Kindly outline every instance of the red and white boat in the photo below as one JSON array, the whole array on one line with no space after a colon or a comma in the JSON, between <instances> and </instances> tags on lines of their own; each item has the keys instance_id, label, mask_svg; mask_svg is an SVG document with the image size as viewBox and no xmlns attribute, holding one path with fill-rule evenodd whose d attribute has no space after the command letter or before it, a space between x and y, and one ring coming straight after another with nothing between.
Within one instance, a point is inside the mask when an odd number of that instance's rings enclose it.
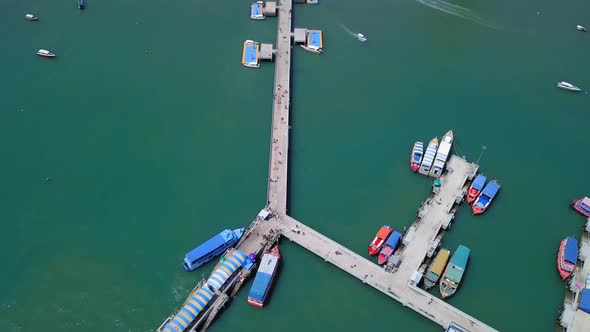
<instances>
[{"instance_id":1,"label":"red and white boat","mask_svg":"<svg viewBox=\"0 0 590 332\"><path fill-rule=\"evenodd\" d=\"M424 153L423 148L423 143L418 141L414 144L411 155L410 162L411 169L413 172L417 172L420 167L423 157Z\"/></svg>"},{"instance_id":2,"label":"red and white boat","mask_svg":"<svg viewBox=\"0 0 590 332\"><path fill-rule=\"evenodd\" d=\"M486 177L483 175L479 174L474 180L471 185L468 191L466 202L470 204L474 202L480 193L484 186L486 181Z\"/></svg>"},{"instance_id":3,"label":"red and white boat","mask_svg":"<svg viewBox=\"0 0 590 332\"><path fill-rule=\"evenodd\" d=\"M383 225L376 235L372 242L370 243L369 248L368 250L370 255L375 255L380 252L380 251L388 237L390 236L393 231L393 229L389 226L391 225Z\"/></svg>"},{"instance_id":4,"label":"red and white boat","mask_svg":"<svg viewBox=\"0 0 590 332\"><path fill-rule=\"evenodd\" d=\"M263 255L257 272L248 296L248 304L259 308L263 307L271 289L273 281L277 272L279 261L281 257L278 246L274 246L271 250L267 252Z\"/></svg>"},{"instance_id":5,"label":"red and white boat","mask_svg":"<svg viewBox=\"0 0 590 332\"><path fill-rule=\"evenodd\" d=\"M564 280L571 276L575 268L578 256L578 243L576 239L572 237L565 237L561 242L557 258L557 266L560 276Z\"/></svg>"},{"instance_id":6,"label":"red and white boat","mask_svg":"<svg viewBox=\"0 0 590 332\"><path fill-rule=\"evenodd\" d=\"M585 198L574 199L572 202L571 206L577 211L587 217L590 217L590 198L588 197L583 197Z\"/></svg>"},{"instance_id":7,"label":"red and white boat","mask_svg":"<svg viewBox=\"0 0 590 332\"><path fill-rule=\"evenodd\" d=\"M55 57L57 56L53 53L49 51L44 49L41 49L37 51L36 54L42 57L51 58Z\"/></svg>"}]
</instances>

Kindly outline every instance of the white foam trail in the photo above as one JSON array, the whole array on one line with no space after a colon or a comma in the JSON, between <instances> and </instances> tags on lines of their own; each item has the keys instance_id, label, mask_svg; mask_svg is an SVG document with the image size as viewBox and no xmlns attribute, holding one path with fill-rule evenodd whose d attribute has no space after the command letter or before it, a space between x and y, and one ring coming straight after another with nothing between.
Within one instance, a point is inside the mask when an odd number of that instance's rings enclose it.
<instances>
[{"instance_id":1,"label":"white foam trail","mask_svg":"<svg viewBox=\"0 0 590 332\"><path fill-rule=\"evenodd\" d=\"M479 16L469 9L447 2L443 0L414 0L421 4L442 12L462 18L490 28L497 29L497 27L487 22Z\"/></svg>"},{"instance_id":2,"label":"white foam trail","mask_svg":"<svg viewBox=\"0 0 590 332\"><path fill-rule=\"evenodd\" d=\"M352 36L356 36L356 33L355 33L344 25L342 24L340 24L340 27L344 29L346 32Z\"/></svg>"}]
</instances>

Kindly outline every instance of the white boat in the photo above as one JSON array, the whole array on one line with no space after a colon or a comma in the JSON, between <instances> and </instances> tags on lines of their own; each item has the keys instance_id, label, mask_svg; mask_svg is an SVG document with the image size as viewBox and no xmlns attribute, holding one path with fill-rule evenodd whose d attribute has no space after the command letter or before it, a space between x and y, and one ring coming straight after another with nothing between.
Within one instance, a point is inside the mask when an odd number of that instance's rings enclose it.
<instances>
[{"instance_id":1,"label":"white boat","mask_svg":"<svg viewBox=\"0 0 590 332\"><path fill-rule=\"evenodd\" d=\"M55 54L47 50L43 49L39 49L36 53L38 55L43 57L52 58L56 56Z\"/></svg>"},{"instance_id":2,"label":"white boat","mask_svg":"<svg viewBox=\"0 0 590 332\"><path fill-rule=\"evenodd\" d=\"M563 81L556 83L556 85L557 87L563 89L571 91L578 92L582 91L582 89L570 83Z\"/></svg>"},{"instance_id":3,"label":"white boat","mask_svg":"<svg viewBox=\"0 0 590 332\"><path fill-rule=\"evenodd\" d=\"M578 31L586 32L587 31L586 27L585 27L581 25L577 25L577 27L576 27Z\"/></svg>"},{"instance_id":4,"label":"white boat","mask_svg":"<svg viewBox=\"0 0 590 332\"><path fill-rule=\"evenodd\" d=\"M32 14L26 14L24 18L27 20L32 21L37 21L38 19L39 18Z\"/></svg>"},{"instance_id":5,"label":"white boat","mask_svg":"<svg viewBox=\"0 0 590 332\"><path fill-rule=\"evenodd\" d=\"M256 68L260 67L258 56L259 48L259 43L252 40L246 40L244 43L243 55L242 60L242 64L247 67Z\"/></svg>"},{"instance_id":6,"label":"white boat","mask_svg":"<svg viewBox=\"0 0 590 332\"><path fill-rule=\"evenodd\" d=\"M449 156L453 141L453 131L451 130L445 134L441 140L439 147L434 160L433 166L430 171L430 176L435 178L439 178L443 171Z\"/></svg>"},{"instance_id":7,"label":"white boat","mask_svg":"<svg viewBox=\"0 0 590 332\"><path fill-rule=\"evenodd\" d=\"M315 54L320 54L324 51L322 49L317 47L304 45L299 45L305 50Z\"/></svg>"},{"instance_id":8,"label":"white boat","mask_svg":"<svg viewBox=\"0 0 590 332\"><path fill-rule=\"evenodd\" d=\"M434 137L429 143L425 153L420 167L418 171L421 174L425 175L429 175L430 170L432 166L438 147L439 142L437 137Z\"/></svg>"},{"instance_id":9,"label":"white boat","mask_svg":"<svg viewBox=\"0 0 590 332\"><path fill-rule=\"evenodd\" d=\"M367 38L361 33L357 33L355 36L358 40L362 42L366 42L367 40Z\"/></svg>"}]
</instances>

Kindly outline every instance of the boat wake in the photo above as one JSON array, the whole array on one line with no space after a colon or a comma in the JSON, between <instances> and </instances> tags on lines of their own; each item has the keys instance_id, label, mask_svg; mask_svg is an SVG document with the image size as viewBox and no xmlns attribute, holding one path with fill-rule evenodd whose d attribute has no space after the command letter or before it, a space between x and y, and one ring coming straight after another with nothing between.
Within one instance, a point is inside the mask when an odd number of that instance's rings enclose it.
<instances>
[{"instance_id":1,"label":"boat wake","mask_svg":"<svg viewBox=\"0 0 590 332\"><path fill-rule=\"evenodd\" d=\"M340 24L340 27L345 30L348 34L356 38L356 33L355 33L343 24Z\"/></svg>"},{"instance_id":2,"label":"boat wake","mask_svg":"<svg viewBox=\"0 0 590 332\"><path fill-rule=\"evenodd\" d=\"M476 14L471 10L442 0L414 0L421 4L442 12L459 17L463 19L471 21L486 27L494 29L498 29L498 27L485 20L481 17Z\"/></svg>"}]
</instances>

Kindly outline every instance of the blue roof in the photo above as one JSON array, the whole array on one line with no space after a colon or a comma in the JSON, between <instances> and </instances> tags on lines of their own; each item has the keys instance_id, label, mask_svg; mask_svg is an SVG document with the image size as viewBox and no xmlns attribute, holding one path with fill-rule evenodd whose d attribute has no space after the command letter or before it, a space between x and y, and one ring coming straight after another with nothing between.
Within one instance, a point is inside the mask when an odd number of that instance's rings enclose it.
<instances>
[{"instance_id":1,"label":"blue roof","mask_svg":"<svg viewBox=\"0 0 590 332\"><path fill-rule=\"evenodd\" d=\"M310 31L308 36L309 40L308 45L311 46L320 47L321 45L321 38L320 31Z\"/></svg>"},{"instance_id":2,"label":"blue roof","mask_svg":"<svg viewBox=\"0 0 590 332\"><path fill-rule=\"evenodd\" d=\"M483 175L479 174L474 180L471 187L479 191L484 187L486 181L486 177Z\"/></svg>"},{"instance_id":3,"label":"blue roof","mask_svg":"<svg viewBox=\"0 0 590 332\"><path fill-rule=\"evenodd\" d=\"M567 238L564 255L565 260L567 261L575 264L577 262L578 254L578 243L576 239L572 237L567 237Z\"/></svg>"},{"instance_id":4,"label":"blue roof","mask_svg":"<svg viewBox=\"0 0 590 332\"><path fill-rule=\"evenodd\" d=\"M261 5L257 4L253 4L252 6L251 15L254 16L260 15L262 11Z\"/></svg>"},{"instance_id":5,"label":"blue roof","mask_svg":"<svg viewBox=\"0 0 590 332\"><path fill-rule=\"evenodd\" d=\"M494 181L490 181L485 187L482 192L482 195L484 195L492 199L493 199L495 195L496 195L500 188L500 186L495 179Z\"/></svg>"},{"instance_id":6,"label":"blue roof","mask_svg":"<svg viewBox=\"0 0 590 332\"><path fill-rule=\"evenodd\" d=\"M255 63L257 62L257 58L258 50L257 45L245 45L246 48L244 56L244 62L249 63Z\"/></svg>"},{"instance_id":7,"label":"blue roof","mask_svg":"<svg viewBox=\"0 0 590 332\"><path fill-rule=\"evenodd\" d=\"M271 282L272 276L266 273L257 273L257 274L250 290L248 297L252 298L259 301L263 300Z\"/></svg>"},{"instance_id":8,"label":"blue roof","mask_svg":"<svg viewBox=\"0 0 590 332\"><path fill-rule=\"evenodd\" d=\"M590 289L587 288L582 290L581 295L580 302L578 308L579 309L587 313L590 313Z\"/></svg>"},{"instance_id":9,"label":"blue roof","mask_svg":"<svg viewBox=\"0 0 590 332\"><path fill-rule=\"evenodd\" d=\"M395 250L398 245L402 235L399 231L394 231L391 235L387 240L385 244L385 245L389 245L391 247Z\"/></svg>"},{"instance_id":10,"label":"blue roof","mask_svg":"<svg viewBox=\"0 0 590 332\"><path fill-rule=\"evenodd\" d=\"M467 246L459 245L452 257L451 259L451 263L464 269L465 269L470 254L470 250Z\"/></svg>"},{"instance_id":11,"label":"blue roof","mask_svg":"<svg viewBox=\"0 0 590 332\"><path fill-rule=\"evenodd\" d=\"M208 254L213 250L221 246L230 241L235 241L239 236L231 230L227 229L216 235L188 253L184 256L190 261L194 261L203 256Z\"/></svg>"}]
</instances>

